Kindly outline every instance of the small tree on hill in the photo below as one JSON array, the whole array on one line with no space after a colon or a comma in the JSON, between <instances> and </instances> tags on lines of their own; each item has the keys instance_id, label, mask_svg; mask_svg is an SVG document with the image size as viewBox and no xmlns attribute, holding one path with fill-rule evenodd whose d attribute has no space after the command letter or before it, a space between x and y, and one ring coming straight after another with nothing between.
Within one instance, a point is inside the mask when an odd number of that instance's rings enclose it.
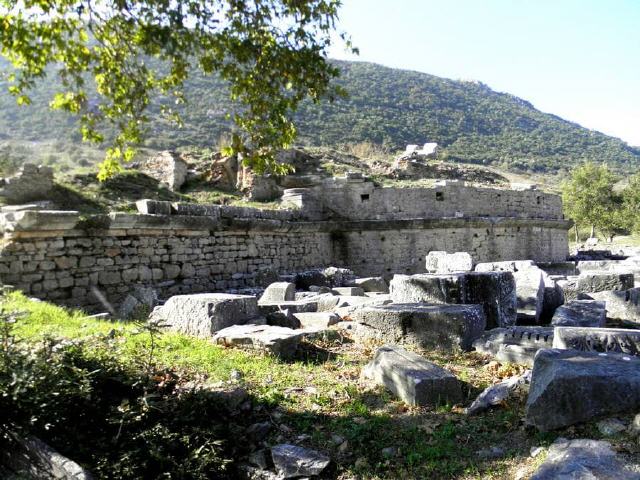
<instances>
[{"instance_id":1,"label":"small tree on hill","mask_svg":"<svg viewBox=\"0 0 640 480\"><path fill-rule=\"evenodd\" d=\"M588 225L591 229L591 237L595 236L596 229L600 229L606 234L611 235L619 226L619 217L620 202L613 189L616 179L615 175L610 171L606 165L598 165L588 162L573 170L571 178L562 184L562 197L565 211L568 217L574 220L575 226L576 242L578 242L578 225Z\"/></svg>"},{"instance_id":2,"label":"small tree on hill","mask_svg":"<svg viewBox=\"0 0 640 480\"><path fill-rule=\"evenodd\" d=\"M272 159L275 150L289 146L296 135L291 115L303 99L308 98L316 102L325 97L332 99L343 92L329 83L340 71L326 60L341 0L139 0L0 0L0 53L13 64L14 71L8 75L9 92L23 105L30 104L29 89L53 70L61 77L63 88L51 100L51 107L79 115L83 139L100 143L104 140L103 124L113 125L117 134L101 166L99 177L105 179L121 169L121 161L131 159L143 137L148 107L155 101L167 117L180 122L171 106L184 102L183 85L193 69L198 68L206 74L216 73L228 83L232 98L241 105L232 118L240 131L232 136L229 153L241 153L246 163L259 171L283 169Z\"/></svg>"}]
</instances>

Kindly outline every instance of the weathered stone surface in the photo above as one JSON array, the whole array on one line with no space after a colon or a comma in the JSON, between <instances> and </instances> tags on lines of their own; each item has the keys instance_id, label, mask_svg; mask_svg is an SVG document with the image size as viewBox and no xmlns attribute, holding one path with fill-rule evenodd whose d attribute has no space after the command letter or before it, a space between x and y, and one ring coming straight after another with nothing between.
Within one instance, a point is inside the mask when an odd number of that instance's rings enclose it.
<instances>
[{"instance_id":1,"label":"weathered stone surface","mask_svg":"<svg viewBox=\"0 0 640 480\"><path fill-rule=\"evenodd\" d=\"M555 327L553 339L553 348L564 349L572 349L584 351L609 352L624 353L629 355L640 356L640 330L611 328L592 328L570 327Z\"/></svg>"},{"instance_id":2,"label":"weathered stone surface","mask_svg":"<svg viewBox=\"0 0 640 480\"><path fill-rule=\"evenodd\" d=\"M473 415L492 407L503 403L520 387L530 382L531 376L531 371L527 370L523 374L510 377L496 384L490 386L481 392L468 408L465 409L465 414L469 415Z\"/></svg>"},{"instance_id":3,"label":"weathered stone surface","mask_svg":"<svg viewBox=\"0 0 640 480\"><path fill-rule=\"evenodd\" d=\"M543 306L540 318L540 323L545 324L549 324L557 308L562 305L565 301L562 288L558 284L557 279L552 276L547 275L545 279L545 284L543 300Z\"/></svg>"},{"instance_id":4,"label":"weathered stone surface","mask_svg":"<svg viewBox=\"0 0 640 480\"><path fill-rule=\"evenodd\" d=\"M465 272L472 271L474 266L473 260L470 254L466 252L457 252L449 254L445 251L430 251L426 258L426 270L430 273L446 273Z\"/></svg>"},{"instance_id":5,"label":"weathered stone surface","mask_svg":"<svg viewBox=\"0 0 640 480\"><path fill-rule=\"evenodd\" d=\"M518 321L524 323L533 323L538 324L542 315L545 292L545 279L546 275L542 270L534 266L526 268L522 268L513 273L516 286L517 303Z\"/></svg>"},{"instance_id":6,"label":"weathered stone surface","mask_svg":"<svg viewBox=\"0 0 640 480\"><path fill-rule=\"evenodd\" d=\"M537 266L532 260L518 260L514 261L509 261L487 262L478 263L475 267L475 271L480 272L489 272L494 271L513 272Z\"/></svg>"},{"instance_id":7,"label":"weathered stone surface","mask_svg":"<svg viewBox=\"0 0 640 480\"><path fill-rule=\"evenodd\" d=\"M366 292L374 292L389 293L389 288L387 282L381 277L366 277L364 278L356 278L354 281L354 285L360 287Z\"/></svg>"},{"instance_id":8,"label":"weathered stone surface","mask_svg":"<svg viewBox=\"0 0 640 480\"><path fill-rule=\"evenodd\" d=\"M589 272L579 274L576 285L578 292L584 293L617 290L622 291L630 289L634 287L634 277L632 273L620 272L603 273Z\"/></svg>"},{"instance_id":9,"label":"weathered stone surface","mask_svg":"<svg viewBox=\"0 0 640 480\"><path fill-rule=\"evenodd\" d=\"M300 323L303 328L312 328L327 327L335 324L341 321L340 316L332 312L308 312L306 313L294 313L293 315Z\"/></svg>"},{"instance_id":10,"label":"weathered stone surface","mask_svg":"<svg viewBox=\"0 0 640 480\"><path fill-rule=\"evenodd\" d=\"M499 361L524 364L529 366L533 365L535 355L540 348L552 348L554 327L526 327L498 328L486 331L480 338L473 342L473 347L479 352L493 355Z\"/></svg>"},{"instance_id":11,"label":"weathered stone surface","mask_svg":"<svg viewBox=\"0 0 640 480\"><path fill-rule=\"evenodd\" d=\"M526 422L542 431L547 431L605 416L626 412L631 412L640 408L640 358L616 353L606 353L584 352L574 350L542 349L535 357L530 390L526 405Z\"/></svg>"},{"instance_id":12,"label":"weathered stone surface","mask_svg":"<svg viewBox=\"0 0 640 480\"><path fill-rule=\"evenodd\" d=\"M364 307L351 313L350 318L355 322L366 325L374 329L377 336L387 342L400 343L405 342L419 345L424 348L458 349L467 350L471 348L473 341L480 337L485 329L486 321L481 305L435 305L413 304L389 304L391 305Z\"/></svg>"},{"instance_id":13,"label":"weathered stone surface","mask_svg":"<svg viewBox=\"0 0 640 480\"><path fill-rule=\"evenodd\" d=\"M171 215L172 211L172 206L171 202L165 201L160 201L148 199L143 199L136 201L136 208L139 213L144 214Z\"/></svg>"},{"instance_id":14,"label":"weathered stone surface","mask_svg":"<svg viewBox=\"0 0 640 480\"><path fill-rule=\"evenodd\" d=\"M164 184L172 191L178 191L184 183L187 177L188 166L178 153L169 151L162 151L155 156L147 159L141 164L140 169L142 172Z\"/></svg>"},{"instance_id":15,"label":"weathered stone surface","mask_svg":"<svg viewBox=\"0 0 640 480\"><path fill-rule=\"evenodd\" d=\"M605 302L606 308L606 315L608 319L622 320L636 323L640 323L640 287L619 291L612 291L594 292L584 295L592 299Z\"/></svg>"},{"instance_id":16,"label":"weathered stone surface","mask_svg":"<svg viewBox=\"0 0 640 480\"><path fill-rule=\"evenodd\" d=\"M551 322L551 325L558 326L602 327L604 327L606 320L606 311L604 302L589 300L574 300L563 305L557 308Z\"/></svg>"},{"instance_id":17,"label":"weathered stone surface","mask_svg":"<svg viewBox=\"0 0 640 480\"><path fill-rule=\"evenodd\" d=\"M395 303L419 303L482 304L487 322L487 328L506 327L514 325L516 321L516 291L514 278L512 272L470 272L438 275L431 274L405 275L395 275L390 284L391 297Z\"/></svg>"},{"instance_id":18,"label":"weathered stone surface","mask_svg":"<svg viewBox=\"0 0 640 480\"><path fill-rule=\"evenodd\" d=\"M611 447L610 442L586 439L577 439L571 440L560 438L551 445L546 459L531 477L532 480L640 480L640 470L637 465L633 466L625 463Z\"/></svg>"},{"instance_id":19,"label":"weathered stone surface","mask_svg":"<svg viewBox=\"0 0 640 480\"><path fill-rule=\"evenodd\" d=\"M70 229L76 226L80 219L78 211L67 211L27 210L19 211L0 214L0 231L11 232L61 230Z\"/></svg>"},{"instance_id":20,"label":"weathered stone surface","mask_svg":"<svg viewBox=\"0 0 640 480\"><path fill-rule=\"evenodd\" d=\"M357 296L364 297L364 293L365 293L363 289L359 287L334 287L332 290L336 293L341 296Z\"/></svg>"},{"instance_id":21,"label":"weathered stone surface","mask_svg":"<svg viewBox=\"0 0 640 480\"><path fill-rule=\"evenodd\" d=\"M162 320L174 330L190 335L205 337L211 337L218 331L230 326L249 323L259 317L259 312L256 298L252 296L217 293L207 294L179 295L169 298L163 306L155 309L151 316L153 320Z\"/></svg>"},{"instance_id":22,"label":"weathered stone surface","mask_svg":"<svg viewBox=\"0 0 640 480\"><path fill-rule=\"evenodd\" d=\"M362 371L363 376L383 385L409 405L435 405L447 403L458 403L462 398L461 385L457 378L450 372L430 362L416 354L405 350L397 346L385 345L377 350L372 360Z\"/></svg>"},{"instance_id":23,"label":"weathered stone surface","mask_svg":"<svg viewBox=\"0 0 640 480\"><path fill-rule=\"evenodd\" d=\"M214 342L221 345L230 346L241 346L259 350L267 351L274 355L284 358L291 358L295 353L299 343L305 334L301 331L279 326L246 324L247 325L234 325L218 331L214 337Z\"/></svg>"},{"instance_id":24,"label":"weathered stone surface","mask_svg":"<svg viewBox=\"0 0 640 480\"><path fill-rule=\"evenodd\" d=\"M282 479L320 475L330 462L330 458L323 454L314 450L288 444L279 444L271 448L272 459L279 476L277 477Z\"/></svg>"},{"instance_id":25,"label":"weathered stone surface","mask_svg":"<svg viewBox=\"0 0 640 480\"><path fill-rule=\"evenodd\" d=\"M259 303L258 307L260 314L265 316L275 312L281 312L287 310L293 313L310 312L314 312L318 310L318 303L316 300L319 296L299 300L282 302L266 303Z\"/></svg>"},{"instance_id":26,"label":"weathered stone surface","mask_svg":"<svg viewBox=\"0 0 640 480\"><path fill-rule=\"evenodd\" d=\"M295 284L287 282L277 282L269 285L265 290L263 294L259 299L259 303L274 303L286 301L295 301Z\"/></svg>"}]
</instances>

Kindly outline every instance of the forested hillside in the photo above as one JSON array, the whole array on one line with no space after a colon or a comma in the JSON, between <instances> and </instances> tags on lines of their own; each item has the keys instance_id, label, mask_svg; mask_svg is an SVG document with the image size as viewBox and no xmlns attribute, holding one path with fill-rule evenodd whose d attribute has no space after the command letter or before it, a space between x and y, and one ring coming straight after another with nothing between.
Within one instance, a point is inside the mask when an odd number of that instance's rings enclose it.
<instances>
[{"instance_id":1,"label":"forested hillside","mask_svg":"<svg viewBox=\"0 0 640 480\"><path fill-rule=\"evenodd\" d=\"M350 97L322 105L305 104L296 116L299 129L299 144L332 146L349 143L370 142L387 146L392 150L401 149L408 143L436 142L445 147L441 155L448 160L495 165L511 169L539 171L557 171L586 160L606 162L615 170L634 170L640 165L640 148L630 147L620 140L585 128L552 115L540 112L529 103L512 95L495 92L482 83L450 80L422 73L388 68L374 64L358 62L338 62L344 72L339 81L349 92ZM184 126L180 129L162 119L157 112L152 111L146 146L153 149L172 149L190 146L214 147L231 126L225 115L233 109L222 83L214 78L196 75L189 82L186 89L189 102L183 109ZM4 143L3 154L19 155L21 142L31 142L32 147L53 142L58 148L78 157L84 150L77 149L80 137L73 119L64 114L51 112L47 107L49 100L58 87L53 74L34 91L32 107L18 107L6 91L4 83L0 95L0 144Z\"/></svg>"}]
</instances>

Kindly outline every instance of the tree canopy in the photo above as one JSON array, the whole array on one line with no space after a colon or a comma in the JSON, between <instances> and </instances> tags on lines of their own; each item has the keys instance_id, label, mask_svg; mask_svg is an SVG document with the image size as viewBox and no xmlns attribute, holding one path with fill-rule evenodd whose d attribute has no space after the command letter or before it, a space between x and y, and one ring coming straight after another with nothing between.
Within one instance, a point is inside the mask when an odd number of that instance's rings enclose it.
<instances>
[{"instance_id":1,"label":"tree canopy","mask_svg":"<svg viewBox=\"0 0 640 480\"><path fill-rule=\"evenodd\" d=\"M9 91L23 106L30 103L29 90L54 72L59 78L61 87L51 100L51 107L79 115L83 140L104 142L104 129L110 125L115 127L116 135L100 168L99 178L107 178L121 168L121 161L131 159L144 135L150 101L160 96L161 114L179 123L175 107L184 102L183 85L194 67L206 74L217 73L226 84L238 108L230 114L237 128L231 138L230 153L242 154L246 163L259 170L280 168L273 159L274 150L290 145L297 134L291 116L303 98L317 102L324 97L332 99L344 92L330 82L340 71L326 60L327 49L331 45L340 0L142 0L0 0L0 51L15 67L9 76ZM344 34L340 34L348 48L350 43Z\"/></svg>"}]
</instances>

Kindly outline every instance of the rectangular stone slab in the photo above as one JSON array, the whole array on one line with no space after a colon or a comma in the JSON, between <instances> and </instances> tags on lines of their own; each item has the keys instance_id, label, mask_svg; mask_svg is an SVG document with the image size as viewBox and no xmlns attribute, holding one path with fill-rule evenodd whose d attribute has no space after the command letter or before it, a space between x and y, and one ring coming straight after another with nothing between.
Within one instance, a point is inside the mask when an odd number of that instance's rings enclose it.
<instances>
[{"instance_id":1,"label":"rectangular stone slab","mask_svg":"<svg viewBox=\"0 0 640 480\"><path fill-rule=\"evenodd\" d=\"M556 327L554 330L553 343L553 348L566 349L572 349L584 351L607 352L614 352L637 356L640 356L640 330L611 328L592 328L570 327Z\"/></svg>"},{"instance_id":2,"label":"rectangular stone slab","mask_svg":"<svg viewBox=\"0 0 640 480\"><path fill-rule=\"evenodd\" d=\"M462 400L461 384L453 374L418 355L393 345L384 345L377 350L372 361L364 368L363 375L383 385L409 405L436 405L448 403L453 404Z\"/></svg>"},{"instance_id":3,"label":"rectangular stone slab","mask_svg":"<svg viewBox=\"0 0 640 480\"><path fill-rule=\"evenodd\" d=\"M540 348L552 348L554 327L523 327L498 328L486 331L478 340L474 341L473 346L479 352L493 355L497 360L512 363L518 363L531 366L533 363L535 355Z\"/></svg>"},{"instance_id":4,"label":"rectangular stone slab","mask_svg":"<svg viewBox=\"0 0 640 480\"><path fill-rule=\"evenodd\" d=\"M242 346L253 349L266 351L276 356L284 358L291 358L295 353L300 342L304 335L303 330L296 330L284 327L267 325L250 325L235 325L221 330L214 336L214 342L221 345L230 346Z\"/></svg>"},{"instance_id":5,"label":"rectangular stone slab","mask_svg":"<svg viewBox=\"0 0 640 480\"><path fill-rule=\"evenodd\" d=\"M482 307L478 305L435 305L413 304L391 304L389 305L364 307L351 313L350 318L354 321L372 327L383 341L387 342L416 344L424 348L435 348L449 350L471 350L472 342L481 336L485 328L486 321Z\"/></svg>"},{"instance_id":6,"label":"rectangular stone slab","mask_svg":"<svg viewBox=\"0 0 640 480\"><path fill-rule=\"evenodd\" d=\"M163 306L155 309L152 314L152 319L162 320L174 330L189 335L204 337L211 337L218 331L232 325L245 324L260 317L256 297L247 295L239 295L219 293L203 293L205 294L177 295L169 298Z\"/></svg>"},{"instance_id":7,"label":"rectangular stone slab","mask_svg":"<svg viewBox=\"0 0 640 480\"><path fill-rule=\"evenodd\" d=\"M637 412L640 408L640 358L616 353L583 352L575 350L544 349L539 351L535 358L530 389L526 405L526 423L535 427L541 431L548 431L599 418L627 412Z\"/></svg>"},{"instance_id":8,"label":"rectangular stone slab","mask_svg":"<svg viewBox=\"0 0 640 480\"><path fill-rule=\"evenodd\" d=\"M465 304L479 304L483 306L487 322L487 328L515 326L517 311L517 301L515 281L512 272L465 272L464 273L438 274L395 275L391 281L390 286L391 297L395 303Z\"/></svg>"},{"instance_id":9,"label":"rectangular stone slab","mask_svg":"<svg viewBox=\"0 0 640 480\"><path fill-rule=\"evenodd\" d=\"M551 325L556 326L569 326L592 327L604 327L606 320L606 314L605 303L592 300L573 300L557 308L551 321Z\"/></svg>"}]
</instances>

